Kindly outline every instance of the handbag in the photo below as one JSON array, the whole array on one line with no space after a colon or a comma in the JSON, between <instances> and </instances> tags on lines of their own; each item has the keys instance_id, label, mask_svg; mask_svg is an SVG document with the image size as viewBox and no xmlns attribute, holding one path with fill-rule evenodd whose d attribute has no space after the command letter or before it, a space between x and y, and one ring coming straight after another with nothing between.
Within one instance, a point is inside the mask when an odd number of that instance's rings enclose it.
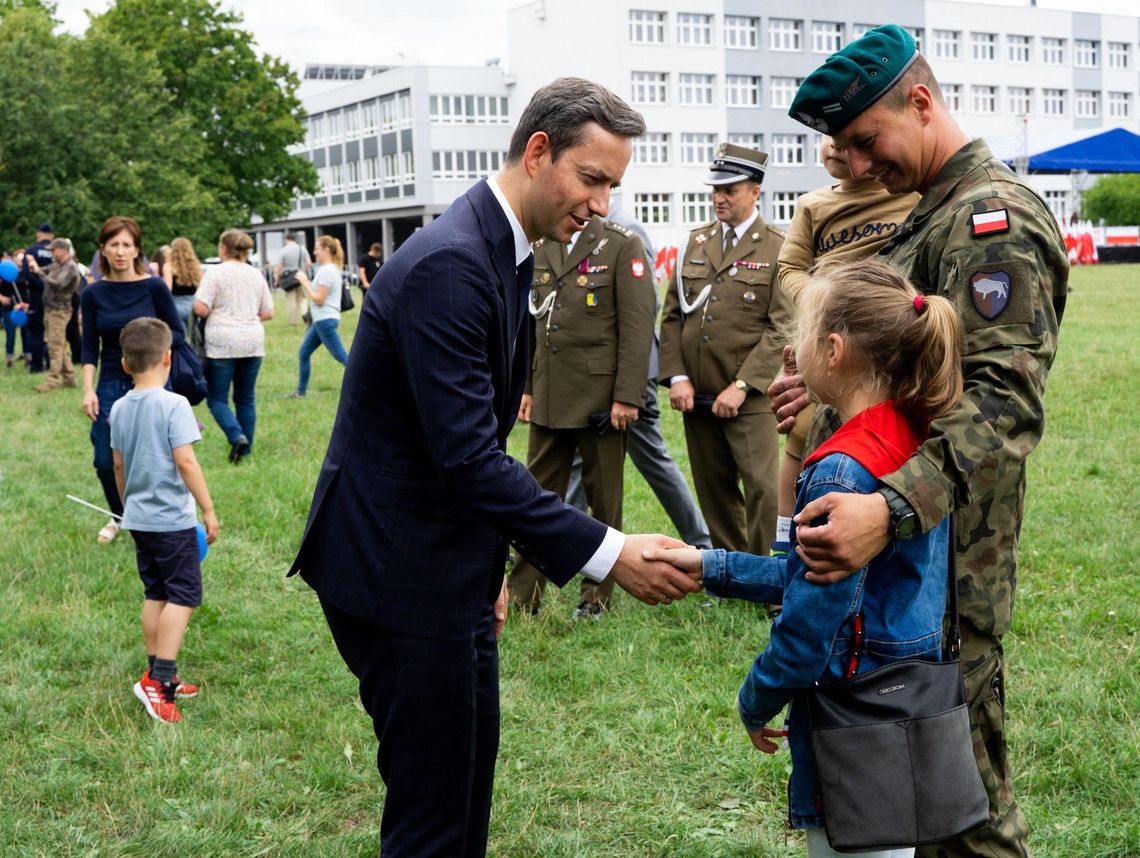
<instances>
[{"instance_id":1,"label":"handbag","mask_svg":"<svg viewBox=\"0 0 1140 858\"><path fill-rule=\"evenodd\" d=\"M960 649L957 582L954 554L955 540L952 529L949 544L949 579L950 625L947 636L947 658L939 663L910 658L855 676L864 645L862 612L857 616L847 679L814 686L808 693L811 743L818 770L823 820L828 841L834 851L847 852L906 847L941 841L978 828L989 820L989 803L974 754L965 690L958 657Z\"/></svg>"},{"instance_id":2,"label":"handbag","mask_svg":"<svg viewBox=\"0 0 1140 858\"><path fill-rule=\"evenodd\" d=\"M355 303L351 293L351 288L349 283L343 281L340 302L340 311L345 312L354 309Z\"/></svg>"},{"instance_id":3,"label":"handbag","mask_svg":"<svg viewBox=\"0 0 1140 858\"><path fill-rule=\"evenodd\" d=\"M169 383L171 391L182 395L193 405L197 405L207 397L207 386L200 361L194 346L190 341L184 339L172 347Z\"/></svg>"},{"instance_id":4,"label":"handbag","mask_svg":"<svg viewBox=\"0 0 1140 858\"><path fill-rule=\"evenodd\" d=\"M282 270L278 280L278 287L287 293L300 287L300 283L297 277L298 269L288 268Z\"/></svg>"}]
</instances>

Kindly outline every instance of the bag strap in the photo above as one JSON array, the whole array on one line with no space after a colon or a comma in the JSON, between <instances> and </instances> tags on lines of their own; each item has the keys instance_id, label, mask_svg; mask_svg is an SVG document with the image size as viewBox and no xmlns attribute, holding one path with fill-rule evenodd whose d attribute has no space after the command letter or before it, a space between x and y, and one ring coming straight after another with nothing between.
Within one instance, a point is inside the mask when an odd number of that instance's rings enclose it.
<instances>
[{"instance_id":1,"label":"bag strap","mask_svg":"<svg viewBox=\"0 0 1140 858\"><path fill-rule=\"evenodd\" d=\"M956 515L950 514L950 520L948 542L948 590L950 623L947 634L947 651L951 662L959 659L961 645L960 634L956 539Z\"/></svg>"},{"instance_id":2,"label":"bag strap","mask_svg":"<svg viewBox=\"0 0 1140 858\"><path fill-rule=\"evenodd\" d=\"M959 599L957 583L956 518L952 514L950 520L948 543L948 591L950 624L947 631L947 638L944 650L944 660L953 661L958 660L961 648L959 613ZM861 609L853 620L853 635L844 678L851 679L857 674L859 665L865 649L865 623L864 614Z\"/></svg>"}]
</instances>

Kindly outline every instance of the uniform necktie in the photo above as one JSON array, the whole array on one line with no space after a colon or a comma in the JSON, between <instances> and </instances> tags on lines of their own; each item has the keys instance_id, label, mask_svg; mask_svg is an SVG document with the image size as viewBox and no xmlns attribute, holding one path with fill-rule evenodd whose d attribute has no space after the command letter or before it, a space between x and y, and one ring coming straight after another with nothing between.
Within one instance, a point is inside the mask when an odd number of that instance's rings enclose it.
<instances>
[{"instance_id":1,"label":"uniform necktie","mask_svg":"<svg viewBox=\"0 0 1140 858\"><path fill-rule=\"evenodd\" d=\"M730 229L725 232L723 249L724 251L724 257L727 258L730 252L735 245L737 237L734 229Z\"/></svg>"}]
</instances>

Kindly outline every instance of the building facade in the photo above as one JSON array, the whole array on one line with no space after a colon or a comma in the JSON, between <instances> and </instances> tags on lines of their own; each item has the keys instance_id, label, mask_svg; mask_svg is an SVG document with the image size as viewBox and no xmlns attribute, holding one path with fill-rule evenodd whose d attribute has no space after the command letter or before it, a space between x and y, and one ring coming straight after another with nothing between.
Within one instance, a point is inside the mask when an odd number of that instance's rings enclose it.
<instances>
[{"instance_id":1,"label":"building facade","mask_svg":"<svg viewBox=\"0 0 1140 858\"><path fill-rule=\"evenodd\" d=\"M832 53L878 24L893 22L909 28L942 84L948 106L968 134L993 139L1017 137L1030 153L1035 137L1070 130L1122 127L1140 133L1140 17L932 0L879 0L863 5L814 0L783 4L743 0L536 0L507 12L509 74L498 66L329 66L308 68L300 92L309 116L306 142L295 150L313 162L323 185L320 194L297 199L285 220L255 226L263 259L272 259L286 228L302 232L308 244L323 231L340 237L351 260L377 240L388 253L478 179L495 172L504 160L514 122L536 89L560 75L580 75L607 85L645 115L648 134L635 142L633 159L623 182L623 205L644 223L657 247L676 245L688 230L713 218L708 189L702 182L717 146L724 141L760 148L770 156L761 198L762 213L772 224L788 224L798 195L830 182L819 161L820 136L787 117L787 108L803 77ZM1095 176L1030 176L1030 181L1063 221L1077 209L1079 193Z\"/></svg>"},{"instance_id":2,"label":"building facade","mask_svg":"<svg viewBox=\"0 0 1140 858\"><path fill-rule=\"evenodd\" d=\"M299 93L307 113L305 142L291 150L312 162L320 181L320 192L294 199L289 215L280 221L254 224L260 258L274 263L286 231L298 233L298 239L311 248L318 234L331 234L342 240L350 266L373 242L382 244L384 259L416 229L429 222L479 178L497 171L505 156L512 128L508 83L502 68L493 65L474 67L420 66L308 66Z\"/></svg>"},{"instance_id":3,"label":"building facade","mask_svg":"<svg viewBox=\"0 0 1140 858\"><path fill-rule=\"evenodd\" d=\"M760 203L765 218L778 225L788 224L798 195L831 181L819 163L819 137L787 116L787 108L803 77L835 51L876 25L892 22L909 28L942 84L948 105L966 132L975 137L1021 135L1030 150L1035 135L1069 129L1123 127L1139 132L1140 18L933 0L878 0L870 4L839 4L831 0L803 0L794 4L759 3L752 0L537 0L508 12L510 69L517 80L512 107L523 105L537 87L559 74L578 74L600 81L628 100L646 116L648 132L637 144L623 184L624 204L644 222L658 246L676 244L689 228L712 219L711 202L702 181L715 148L724 141L757 147L770 155ZM1061 219L1073 211L1074 179L1068 176L1034 176L1030 179Z\"/></svg>"}]
</instances>

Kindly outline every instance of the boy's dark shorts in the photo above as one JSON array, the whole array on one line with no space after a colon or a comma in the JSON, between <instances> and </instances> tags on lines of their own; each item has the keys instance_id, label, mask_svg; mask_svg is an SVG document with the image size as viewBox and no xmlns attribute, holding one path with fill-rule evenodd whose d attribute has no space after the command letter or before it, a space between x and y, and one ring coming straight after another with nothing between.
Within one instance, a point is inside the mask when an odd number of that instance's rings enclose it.
<instances>
[{"instance_id":1,"label":"boy's dark shorts","mask_svg":"<svg viewBox=\"0 0 1140 858\"><path fill-rule=\"evenodd\" d=\"M131 534L135 542L138 571L144 586L144 595L147 600L164 601L186 607L198 607L202 601L202 587L201 566L196 527L184 530L156 532L131 530Z\"/></svg>"}]
</instances>

